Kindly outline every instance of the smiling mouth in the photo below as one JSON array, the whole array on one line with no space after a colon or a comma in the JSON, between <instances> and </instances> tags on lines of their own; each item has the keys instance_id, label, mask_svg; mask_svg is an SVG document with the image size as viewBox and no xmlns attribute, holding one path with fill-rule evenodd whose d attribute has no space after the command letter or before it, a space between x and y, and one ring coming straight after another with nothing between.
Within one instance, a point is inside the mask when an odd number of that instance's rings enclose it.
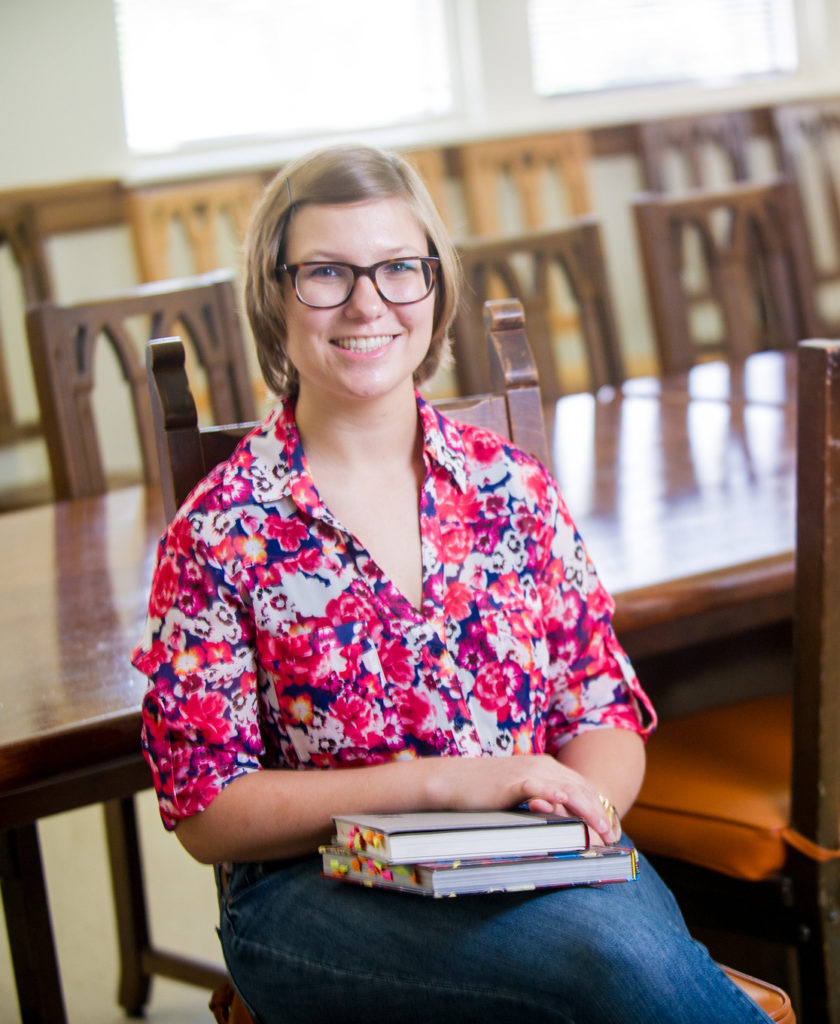
<instances>
[{"instance_id":1,"label":"smiling mouth","mask_svg":"<svg viewBox=\"0 0 840 1024\"><path fill-rule=\"evenodd\" d=\"M390 334L370 337L360 337L340 338L332 339L332 343L343 350L362 353L374 351L383 347L391 342L395 336Z\"/></svg>"}]
</instances>

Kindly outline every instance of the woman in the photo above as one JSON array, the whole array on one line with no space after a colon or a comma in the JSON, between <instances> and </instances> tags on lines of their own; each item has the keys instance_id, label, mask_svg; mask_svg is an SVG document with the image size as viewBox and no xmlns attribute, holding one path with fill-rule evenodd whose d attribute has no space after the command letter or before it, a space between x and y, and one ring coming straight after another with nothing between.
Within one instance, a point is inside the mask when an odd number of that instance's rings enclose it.
<instances>
[{"instance_id":1,"label":"woman","mask_svg":"<svg viewBox=\"0 0 840 1024\"><path fill-rule=\"evenodd\" d=\"M655 716L610 626L612 609L552 479L533 459L487 432L447 422L422 401L415 390L443 360L460 285L454 250L420 180L402 159L366 147L342 147L304 156L278 175L255 210L248 242L247 306L265 378L282 400L258 429L193 491L161 542L146 634L133 661L151 680L144 704L144 747L153 772L164 822L198 861L229 865L219 931L231 977L257 1021L324 1021L338 1011L344 1021L493 1021L533 1014L545 1021L767 1021L688 935L671 896L646 864L637 883L431 901L323 881L316 847L330 838L332 813L530 807L584 818L606 844L620 839L619 817L634 801L644 772L644 740Z\"/></svg>"}]
</instances>

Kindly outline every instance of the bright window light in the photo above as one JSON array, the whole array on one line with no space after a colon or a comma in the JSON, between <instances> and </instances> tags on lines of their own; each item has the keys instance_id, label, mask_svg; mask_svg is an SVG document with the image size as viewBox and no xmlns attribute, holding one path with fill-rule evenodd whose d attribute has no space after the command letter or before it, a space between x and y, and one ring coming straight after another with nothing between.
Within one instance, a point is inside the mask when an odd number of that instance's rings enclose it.
<instances>
[{"instance_id":1,"label":"bright window light","mask_svg":"<svg viewBox=\"0 0 840 1024\"><path fill-rule=\"evenodd\" d=\"M453 101L442 0L317 0L115 0L128 148L139 153L159 153L213 141L240 141L372 128L438 117L450 113Z\"/></svg>"},{"instance_id":2,"label":"bright window light","mask_svg":"<svg viewBox=\"0 0 840 1024\"><path fill-rule=\"evenodd\" d=\"M541 96L682 82L721 84L752 77L796 71L798 62L793 0L586 0L586 4L565 0L527 0L534 89Z\"/></svg>"}]
</instances>

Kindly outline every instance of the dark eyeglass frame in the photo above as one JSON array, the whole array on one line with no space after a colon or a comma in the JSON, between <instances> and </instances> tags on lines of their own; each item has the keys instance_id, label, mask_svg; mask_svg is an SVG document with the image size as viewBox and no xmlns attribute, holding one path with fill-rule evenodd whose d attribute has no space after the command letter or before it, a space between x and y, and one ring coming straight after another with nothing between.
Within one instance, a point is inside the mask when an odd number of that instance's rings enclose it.
<instances>
[{"instance_id":1,"label":"dark eyeglass frame","mask_svg":"<svg viewBox=\"0 0 840 1024\"><path fill-rule=\"evenodd\" d=\"M432 291L435 285L440 264L440 258L436 256L411 256L386 259L366 267L340 261L307 261L295 264L278 263L275 267L275 276L279 283L281 273L290 274L297 299L309 308L324 309L338 308L350 300L359 277L364 276L370 279L378 295L387 303L397 305L409 305L424 300ZM297 288L297 274L302 267L330 266L348 268L353 274L353 281L345 298L340 302L325 306L315 305L302 298ZM389 264L416 260L426 265L430 273L429 287L425 294L416 299L402 301L387 298L382 292L375 278L378 269Z\"/></svg>"}]
</instances>

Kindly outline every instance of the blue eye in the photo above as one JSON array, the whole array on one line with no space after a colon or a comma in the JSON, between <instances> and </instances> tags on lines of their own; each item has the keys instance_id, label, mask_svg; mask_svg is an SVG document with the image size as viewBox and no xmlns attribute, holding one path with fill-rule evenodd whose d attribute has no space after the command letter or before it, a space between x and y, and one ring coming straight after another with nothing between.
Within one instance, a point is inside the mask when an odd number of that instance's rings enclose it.
<instances>
[{"instance_id":1,"label":"blue eye","mask_svg":"<svg viewBox=\"0 0 840 1024\"><path fill-rule=\"evenodd\" d=\"M416 273L420 267L420 263L417 259L392 260L381 267L388 275L397 276L409 273Z\"/></svg>"},{"instance_id":2,"label":"blue eye","mask_svg":"<svg viewBox=\"0 0 840 1024\"><path fill-rule=\"evenodd\" d=\"M327 280L337 277L342 276L346 273L346 269L330 264L318 264L305 267L306 274L309 278Z\"/></svg>"}]
</instances>

